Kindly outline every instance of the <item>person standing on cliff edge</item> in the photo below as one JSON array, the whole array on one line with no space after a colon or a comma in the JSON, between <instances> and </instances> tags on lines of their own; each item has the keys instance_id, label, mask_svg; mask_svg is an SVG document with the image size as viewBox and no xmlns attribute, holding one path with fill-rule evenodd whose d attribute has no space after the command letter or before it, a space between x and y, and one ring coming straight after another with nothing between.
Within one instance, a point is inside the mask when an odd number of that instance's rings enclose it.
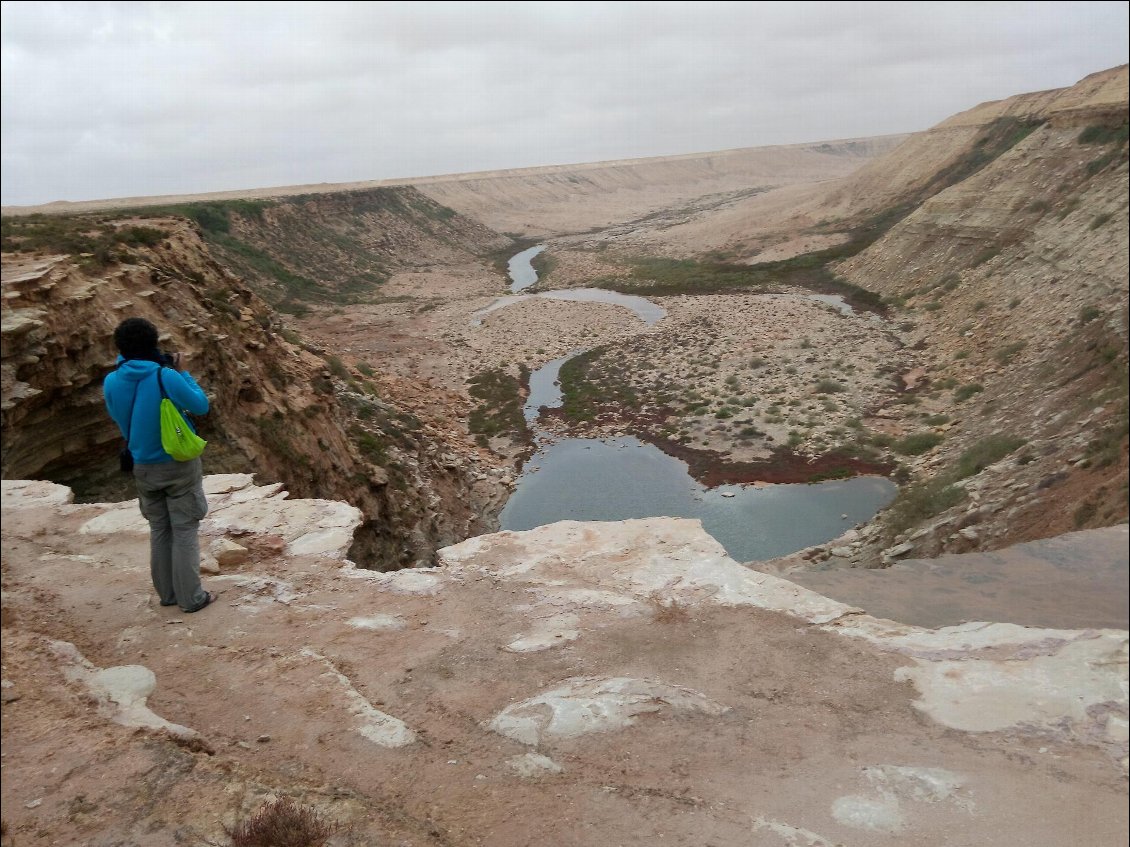
<instances>
[{"instance_id":1,"label":"person standing on cliff edge","mask_svg":"<svg viewBox=\"0 0 1130 847\"><path fill-rule=\"evenodd\" d=\"M166 393L176 406L198 416L209 411L209 400L189 373L183 369L182 354L166 354L158 350L158 329L144 318L129 318L120 323L113 334L119 355L116 369L107 375L102 385L107 409L126 440L133 463L133 474L137 487L141 512L150 524L150 557L152 581L162 606L178 605L186 613L198 612L214 601L217 595L201 588L199 565L199 524L209 509L203 489L202 463L200 457L184 462L175 461L162 447L159 409L162 398L157 372Z\"/></svg>"}]
</instances>

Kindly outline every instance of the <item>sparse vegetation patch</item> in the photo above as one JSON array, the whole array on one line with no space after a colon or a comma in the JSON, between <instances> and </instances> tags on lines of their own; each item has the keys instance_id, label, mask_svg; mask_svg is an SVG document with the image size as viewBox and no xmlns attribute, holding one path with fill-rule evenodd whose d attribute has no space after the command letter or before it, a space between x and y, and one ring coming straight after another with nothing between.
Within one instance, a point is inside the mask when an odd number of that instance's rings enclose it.
<instances>
[{"instance_id":1,"label":"sparse vegetation patch","mask_svg":"<svg viewBox=\"0 0 1130 847\"><path fill-rule=\"evenodd\" d=\"M528 379L528 371L523 370L521 379L515 377L502 368L482 371L469 381L469 394L478 403L470 413L469 428L481 445L486 446L491 437L505 435L516 441L528 441L529 435L523 413L522 399L524 388L523 382Z\"/></svg>"}]
</instances>

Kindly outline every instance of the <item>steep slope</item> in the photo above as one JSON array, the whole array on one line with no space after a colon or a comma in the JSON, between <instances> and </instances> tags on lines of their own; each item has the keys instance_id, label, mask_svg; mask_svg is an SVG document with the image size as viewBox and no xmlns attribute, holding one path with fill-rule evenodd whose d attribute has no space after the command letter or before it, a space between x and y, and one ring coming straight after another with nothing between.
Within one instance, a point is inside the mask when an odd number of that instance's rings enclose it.
<instances>
[{"instance_id":1,"label":"steep slope","mask_svg":"<svg viewBox=\"0 0 1130 847\"><path fill-rule=\"evenodd\" d=\"M252 470L301 494L346 499L366 515L353 556L371 567L389 568L429 559L435 547L487 529L497 488L483 472L492 462L451 418L466 417L462 398L375 372L364 378L324 351L303 344L241 278L217 262L194 224L179 218L118 218L25 219L6 227L3 272L3 475L77 481L87 496L109 491L125 498L131 489L115 470L120 437L102 407L100 380L115 362L111 334L118 321L131 314L147 317L164 330L163 345L193 354L191 370L212 397L213 412L201 422L210 444L204 463L209 470ZM43 255L44 244L75 248L75 255ZM454 415L435 416L436 403L454 410Z\"/></svg>"},{"instance_id":2,"label":"steep slope","mask_svg":"<svg viewBox=\"0 0 1130 847\"><path fill-rule=\"evenodd\" d=\"M672 226L655 235L639 234L640 245L674 246L685 252L704 254L716 250L757 261L788 256L768 254L767 249L782 243L791 245L791 253L803 252L814 237L838 233L852 234L855 228L888 224L934 194L966 178L1008 147L1017 132L1047 121L1057 125L1078 124L1082 121L1108 123L1126 110L1128 80L1126 65L1090 75L1072 87L1021 95L980 105L954 116L929 129L899 139L901 143L867 161L842 180L814 185L790 185L733 202L725 207Z\"/></svg>"},{"instance_id":3,"label":"steep slope","mask_svg":"<svg viewBox=\"0 0 1130 847\"><path fill-rule=\"evenodd\" d=\"M893 316L908 326L907 342L918 349L930 384L910 399L921 402L922 415L949 415L942 444L913 463L918 485L889 518L891 530L917 529L911 542L925 553L1026 540L1127 519L1127 68L1088 77L1075 88L1021 97L977 109L942 124L943 129L1007 120L1029 128L1020 140L971 176L929 198L873 245L836 268L848 281L882 293L900 310Z\"/></svg>"},{"instance_id":4,"label":"steep slope","mask_svg":"<svg viewBox=\"0 0 1130 847\"><path fill-rule=\"evenodd\" d=\"M219 258L255 283L259 293L273 305L285 311L300 312L312 304L342 304L379 297L380 287L397 271L456 264L489 254L510 244L511 240L432 200L410 186L290 197L280 199L192 205L185 210L201 224L205 237Z\"/></svg>"}]
</instances>

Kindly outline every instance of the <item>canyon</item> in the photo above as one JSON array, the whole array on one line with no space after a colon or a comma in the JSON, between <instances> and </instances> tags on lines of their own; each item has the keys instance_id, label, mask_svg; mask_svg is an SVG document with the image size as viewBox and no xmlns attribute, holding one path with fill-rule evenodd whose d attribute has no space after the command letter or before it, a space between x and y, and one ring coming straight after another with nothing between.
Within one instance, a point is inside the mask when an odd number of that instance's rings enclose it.
<instances>
[{"instance_id":1,"label":"canyon","mask_svg":"<svg viewBox=\"0 0 1130 847\"><path fill-rule=\"evenodd\" d=\"M1123 65L1064 88L980 105L920 134L393 181L3 209L4 822L25 843L214 843L266 798L293 797L350 826L333 843L477 843L888 844L1069 843L1082 830L1094 844L1126 840L1127 200L1127 68ZM538 418L549 438L639 439L682 461L702 485L804 483L870 473L889 475L900 489L890 506L827 540L769 561L734 562L696 521L665 517L494 532L535 445L522 409L533 370L584 349L561 369L563 406ZM202 620L157 609L144 584L144 525L115 459L121 438L102 409L100 381L113 365L112 327L134 313L152 319L212 397L213 413L201 421L210 499L205 564L222 602ZM615 303L536 297L484 312L507 292L506 259L537 243L535 294L596 288L648 298L664 315L651 324ZM194 799L191 811L171 805L159 785Z\"/></svg>"}]
</instances>

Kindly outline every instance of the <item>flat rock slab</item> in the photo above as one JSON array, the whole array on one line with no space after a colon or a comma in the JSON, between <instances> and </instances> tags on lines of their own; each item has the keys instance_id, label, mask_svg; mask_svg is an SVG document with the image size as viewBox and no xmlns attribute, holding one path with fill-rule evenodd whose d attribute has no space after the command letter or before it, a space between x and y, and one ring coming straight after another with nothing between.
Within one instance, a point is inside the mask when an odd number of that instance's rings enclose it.
<instances>
[{"instance_id":1,"label":"flat rock slab","mask_svg":"<svg viewBox=\"0 0 1130 847\"><path fill-rule=\"evenodd\" d=\"M281 541L343 530L340 511L234 475L208 482L218 514L253 515L228 531L255 551L264 531L281 544L274 555L250 558L238 572L205 578L220 600L192 616L158 606L149 583L145 532L78 532L111 514L125 519L135 506L67 504L67 492L13 484L4 491L4 810L9 830L30 843L228 841L225 832L271 796L289 796L350 827L359 844L591 845L934 845L1124 843L1128 832L1126 784L1126 632L977 623L932 630L890 621L731 561L694 521L656 519L605 524L570 523L473 539L442 552L443 566L384 574L360 571L338 560L348 543L307 555L282 548Z\"/></svg>"},{"instance_id":2,"label":"flat rock slab","mask_svg":"<svg viewBox=\"0 0 1130 847\"><path fill-rule=\"evenodd\" d=\"M908 559L883 570L839 569L823 571L793 571L788 579L827 596L867 610L871 615L926 627L946 626L972 620L995 620L1033 626L1063 628L1127 628L1130 623L1130 557L1127 525L1088 530L983 553L947 554L931 560Z\"/></svg>"}]
</instances>

